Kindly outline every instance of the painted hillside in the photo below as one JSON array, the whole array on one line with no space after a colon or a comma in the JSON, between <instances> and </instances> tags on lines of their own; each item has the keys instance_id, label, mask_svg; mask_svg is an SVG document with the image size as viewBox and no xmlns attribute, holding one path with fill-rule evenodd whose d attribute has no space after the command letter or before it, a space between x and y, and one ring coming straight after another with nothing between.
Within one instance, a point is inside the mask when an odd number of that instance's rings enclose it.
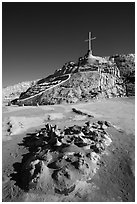
<instances>
[{"instance_id":1,"label":"painted hillside","mask_svg":"<svg viewBox=\"0 0 137 204\"><path fill-rule=\"evenodd\" d=\"M122 97L128 95L134 95L135 91L135 55L131 54L127 55L116 55L109 57L100 57L94 56L90 53L87 53L84 57L80 57L77 63L71 62L66 63L61 69L56 70L53 74L39 80L33 85L30 86L26 91L21 93L19 97L11 101L11 104L26 105L46 105L50 104L71 103L75 103L81 101L88 101L94 99L103 98Z\"/></svg>"}]
</instances>

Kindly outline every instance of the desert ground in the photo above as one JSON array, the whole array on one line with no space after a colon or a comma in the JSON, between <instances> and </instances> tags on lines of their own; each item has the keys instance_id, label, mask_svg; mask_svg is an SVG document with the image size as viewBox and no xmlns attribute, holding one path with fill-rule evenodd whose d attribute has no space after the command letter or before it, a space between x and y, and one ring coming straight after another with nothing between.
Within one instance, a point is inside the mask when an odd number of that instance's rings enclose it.
<instances>
[{"instance_id":1,"label":"desert ground","mask_svg":"<svg viewBox=\"0 0 137 204\"><path fill-rule=\"evenodd\" d=\"M3 202L36 202L40 201L55 202L131 202L135 201L135 100L134 96L129 98L122 98L104 99L90 102L74 104L51 105L47 106L25 106L21 107L15 106L7 106L3 105L2 132L3 133L2 138L3 143L2 146L2 172ZM107 149L107 154L102 154L98 166L97 170L92 178L88 182L84 181L79 182L78 187L73 192L66 195L59 194L51 190L47 190L47 192L33 188L28 190L23 189L19 181L19 171L23 158L29 153L23 142L24 138L42 128L48 123L53 125L57 125L60 129L74 125L84 125L86 121L90 121L92 123L96 121L108 121L114 126L106 130L110 136L112 141L110 145ZM43 179L47 179L45 189L52 189L52 183L47 174ZM74 108L87 114L84 115L80 115L71 110ZM94 116L89 118L88 115Z\"/></svg>"}]
</instances>

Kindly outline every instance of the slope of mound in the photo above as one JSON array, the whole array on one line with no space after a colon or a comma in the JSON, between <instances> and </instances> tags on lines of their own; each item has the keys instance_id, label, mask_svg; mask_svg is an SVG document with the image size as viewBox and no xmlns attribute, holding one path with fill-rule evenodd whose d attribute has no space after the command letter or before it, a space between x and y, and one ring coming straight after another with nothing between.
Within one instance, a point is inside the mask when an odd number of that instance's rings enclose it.
<instances>
[{"instance_id":1,"label":"slope of mound","mask_svg":"<svg viewBox=\"0 0 137 204\"><path fill-rule=\"evenodd\" d=\"M79 101L86 101L90 100L94 98L104 97L108 98L118 96L122 96L125 94L125 90L123 85L119 79L108 73L104 73L102 74L102 78L100 81L100 75L98 71L87 71L85 72L80 72L74 73L70 75L67 77L69 75L65 75L58 77L56 77L56 79L61 78L59 79L63 78L63 80L58 82L58 80L55 81L55 79L49 83L45 85L42 84L38 86L38 85L29 88L25 94L21 95L19 99L21 104L30 105L37 105L35 104L44 105L50 104L71 103L75 103Z\"/></svg>"}]
</instances>

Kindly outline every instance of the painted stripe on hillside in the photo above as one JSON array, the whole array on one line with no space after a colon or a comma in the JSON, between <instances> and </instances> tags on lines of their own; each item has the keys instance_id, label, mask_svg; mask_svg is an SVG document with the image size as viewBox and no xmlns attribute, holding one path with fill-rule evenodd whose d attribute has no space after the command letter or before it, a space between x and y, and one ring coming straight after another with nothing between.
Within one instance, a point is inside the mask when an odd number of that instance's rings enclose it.
<instances>
[{"instance_id":1,"label":"painted stripe on hillside","mask_svg":"<svg viewBox=\"0 0 137 204\"><path fill-rule=\"evenodd\" d=\"M46 91L47 91L59 85L60 85L70 79L71 74L65 74L67 75L61 75L63 76L67 76L68 75L68 79L65 80L61 82L60 83L53 86L45 90L40 92L40 93L34 95L26 98L24 99L19 99L20 102L21 100L21 102L32 98L36 96L40 95Z\"/></svg>"}]
</instances>

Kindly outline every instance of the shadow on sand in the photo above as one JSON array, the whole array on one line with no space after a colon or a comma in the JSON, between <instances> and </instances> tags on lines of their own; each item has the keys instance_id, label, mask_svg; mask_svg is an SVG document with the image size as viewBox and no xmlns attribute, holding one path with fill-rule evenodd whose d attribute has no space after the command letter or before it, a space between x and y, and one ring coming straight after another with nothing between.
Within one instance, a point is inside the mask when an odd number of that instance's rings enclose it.
<instances>
[{"instance_id":1,"label":"shadow on sand","mask_svg":"<svg viewBox=\"0 0 137 204\"><path fill-rule=\"evenodd\" d=\"M29 180L30 176L29 169L25 168L27 164L30 160L32 160L36 158L35 156L36 148L38 147L38 143L36 146L36 142L37 140L35 136L36 136L36 133L27 133L27 137L24 137L22 143L17 144L20 146L26 147L24 148L28 149L29 153L23 154L22 157L23 157L21 163L17 162L13 164L14 172L15 173L10 174L11 178L11 180L14 180L16 185L20 188L25 191L28 191L29 189Z\"/></svg>"}]
</instances>

